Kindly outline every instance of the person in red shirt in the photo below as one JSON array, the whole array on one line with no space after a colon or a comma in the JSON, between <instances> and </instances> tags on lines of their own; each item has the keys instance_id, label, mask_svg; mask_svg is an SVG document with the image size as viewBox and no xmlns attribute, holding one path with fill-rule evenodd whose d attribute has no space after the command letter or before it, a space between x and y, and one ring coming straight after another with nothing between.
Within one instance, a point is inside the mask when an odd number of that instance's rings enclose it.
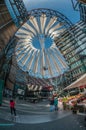
<instances>
[{"instance_id":1,"label":"person in red shirt","mask_svg":"<svg viewBox=\"0 0 86 130\"><path fill-rule=\"evenodd\" d=\"M10 105L11 115L13 115L13 113L16 117L16 113L15 104L14 100L10 100Z\"/></svg>"}]
</instances>

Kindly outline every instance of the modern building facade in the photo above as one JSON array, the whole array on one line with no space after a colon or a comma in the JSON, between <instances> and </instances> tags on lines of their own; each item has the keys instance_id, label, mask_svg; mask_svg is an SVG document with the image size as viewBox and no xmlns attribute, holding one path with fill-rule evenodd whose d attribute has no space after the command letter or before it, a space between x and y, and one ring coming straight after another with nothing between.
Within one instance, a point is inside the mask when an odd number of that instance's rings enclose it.
<instances>
[{"instance_id":1,"label":"modern building facade","mask_svg":"<svg viewBox=\"0 0 86 130\"><path fill-rule=\"evenodd\" d=\"M56 40L57 44L57 45L62 53L66 59L68 63L69 67L69 71L64 74L64 78L66 79L66 85L70 84L72 82L77 79L82 75L85 73L86 73L86 34L83 30L85 27L86 29L86 24L82 21L79 22L72 27L72 29L74 32L73 37L71 37L70 33L67 31L63 34L61 40L60 38Z\"/></svg>"},{"instance_id":2,"label":"modern building facade","mask_svg":"<svg viewBox=\"0 0 86 130\"><path fill-rule=\"evenodd\" d=\"M66 30L58 39L56 39L57 48L58 47L66 59L68 63L69 67L69 71L65 73L64 72L63 79L63 84L62 82L63 86L64 87L68 85L77 79L82 75L85 73L86 73L86 1L84 0L80 0L76 1L78 2L78 8L80 12L80 21L76 23L76 24L72 26L73 27L68 29L70 30ZM71 31L72 29L72 33L71 35Z\"/></svg>"},{"instance_id":3,"label":"modern building facade","mask_svg":"<svg viewBox=\"0 0 86 130\"><path fill-rule=\"evenodd\" d=\"M12 89L13 89L14 83L10 80L8 80L10 74L9 74L12 63L12 53L13 53L16 42L14 41L16 41L15 36L14 38L15 33L22 22L21 21L19 21L20 19L20 17L15 17L15 11L11 5L15 6L17 10L18 8L17 12L19 11L18 15L19 13L21 17L21 19L22 21L27 18L25 16L23 13L24 13L24 10L26 14L26 8L25 8L22 0L21 1L17 0L17 1L14 0L14 3L12 3L12 1L13 0L7 1L9 0L0 0L0 84L1 86L0 87L1 88L0 91L0 98L2 94L2 86L6 86ZM15 75L14 73L12 76L11 74L11 78L16 76ZM12 4L8 3L11 2L11 3ZM1 84L5 84L3 85L1 85ZM20 5L20 9L19 7ZM11 14L12 13L14 14ZM2 82L3 81L5 82Z\"/></svg>"},{"instance_id":4,"label":"modern building facade","mask_svg":"<svg viewBox=\"0 0 86 130\"><path fill-rule=\"evenodd\" d=\"M79 0L79 4L80 14L80 18L82 21L86 22L86 1L84 0Z\"/></svg>"}]
</instances>

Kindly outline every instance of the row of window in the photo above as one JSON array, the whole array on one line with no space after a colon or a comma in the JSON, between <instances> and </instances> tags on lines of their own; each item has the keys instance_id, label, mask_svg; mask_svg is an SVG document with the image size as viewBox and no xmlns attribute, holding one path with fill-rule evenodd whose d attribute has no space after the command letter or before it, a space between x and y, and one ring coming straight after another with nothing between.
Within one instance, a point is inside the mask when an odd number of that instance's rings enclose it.
<instances>
[{"instance_id":1,"label":"row of window","mask_svg":"<svg viewBox=\"0 0 86 130\"><path fill-rule=\"evenodd\" d=\"M84 28L86 27L85 23L81 22L77 23L75 26L74 24L74 28L72 28L76 37L74 38L76 38L74 41L73 38L75 37L70 37L70 33L69 35L66 34L65 36L65 32L62 38L64 40L62 41L63 43L62 45L61 43L61 39L58 40L58 44L59 43L60 41L60 44L57 45L59 46L58 47L62 53L65 57L68 62L68 64L70 67L72 71L72 76L75 77L76 77L76 79L86 71L86 67L85 66L86 62L84 58L83 61L80 59L80 56L86 55L86 35L83 31L83 27ZM67 79L70 81L71 79L72 78ZM77 43L75 43L75 40L76 40ZM77 41L78 38L78 42Z\"/></svg>"},{"instance_id":2,"label":"row of window","mask_svg":"<svg viewBox=\"0 0 86 130\"><path fill-rule=\"evenodd\" d=\"M80 12L81 20L82 20L86 22L86 5L84 4L80 4Z\"/></svg>"}]
</instances>

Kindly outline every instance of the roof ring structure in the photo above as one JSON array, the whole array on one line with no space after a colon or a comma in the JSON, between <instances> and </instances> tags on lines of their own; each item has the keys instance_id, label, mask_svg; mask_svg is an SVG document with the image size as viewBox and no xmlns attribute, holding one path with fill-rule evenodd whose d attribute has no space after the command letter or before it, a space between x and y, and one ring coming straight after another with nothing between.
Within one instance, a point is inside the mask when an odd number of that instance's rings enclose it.
<instances>
[{"instance_id":1,"label":"roof ring structure","mask_svg":"<svg viewBox=\"0 0 86 130\"><path fill-rule=\"evenodd\" d=\"M58 48L56 47L55 40L61 34L68 28L71 27L72 23L62 14L56 11L49 9L45 9L41 8L43 9L35 9L30 11L28 16L28 20L22 25L15 35L19 39L15 49L16 59L19 66L22 70L27 72L32 76L42 78L49 78L56 77L63 73L68 69L68 67L66 63L64 58Z\"/></svg>"}]
</instances>

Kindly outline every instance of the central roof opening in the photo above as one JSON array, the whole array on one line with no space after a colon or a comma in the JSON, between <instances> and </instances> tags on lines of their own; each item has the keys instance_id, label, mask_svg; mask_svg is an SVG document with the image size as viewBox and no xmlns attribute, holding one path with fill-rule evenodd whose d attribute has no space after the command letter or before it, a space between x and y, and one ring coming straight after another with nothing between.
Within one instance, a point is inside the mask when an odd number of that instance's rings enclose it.
<instances>
[{"instance_id":1,"label":"central roof opening","mask_svg":"<svg viewBox=\"0 0 86 130\"><path fill-rule=\"evenodd\" d=\"M53 43L54 42L52 38L48 36L45 37L43 34L39 34L39 36L37 36L33 37L32 41L32 45L37 49L41 49L40 50L42 49L41 45L43 44L45 48L45 49L50 48L50 47Z\"/></svg>"}]
</instances>

